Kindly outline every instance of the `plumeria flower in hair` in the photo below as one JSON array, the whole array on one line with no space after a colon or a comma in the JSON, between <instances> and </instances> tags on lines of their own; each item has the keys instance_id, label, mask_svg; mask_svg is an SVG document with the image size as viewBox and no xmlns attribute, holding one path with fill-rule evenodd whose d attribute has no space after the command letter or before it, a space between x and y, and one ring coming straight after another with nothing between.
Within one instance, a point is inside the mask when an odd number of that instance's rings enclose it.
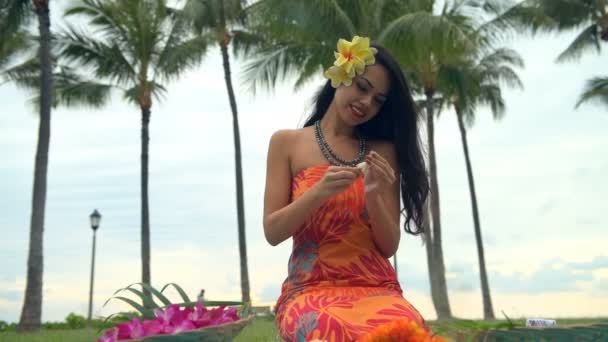
<instances>
[{"instance_id":1,"label":"plumeria flower in hair","mask_svg":"<svg viewBox=\"0 0 608 342\"><path fill-rule=\"evenodd\" d=\"M337 88L342 83L346 86L352 85L352 80L355 76L363 73L367 65L371 65L375 63L375 55L378 50L370 46L370 39L365 37L354 36L351 42L340 38L337 44L338 52L334 52L336 60L333 65L325 73L325 77L331 80L332 87Z\"/></svg>"}]
</instances>

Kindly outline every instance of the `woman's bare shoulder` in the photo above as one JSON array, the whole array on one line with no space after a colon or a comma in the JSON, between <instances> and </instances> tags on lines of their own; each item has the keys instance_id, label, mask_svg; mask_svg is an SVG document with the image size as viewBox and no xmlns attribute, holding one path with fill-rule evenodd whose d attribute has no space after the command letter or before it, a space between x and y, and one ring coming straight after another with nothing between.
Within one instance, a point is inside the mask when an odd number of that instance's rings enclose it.
<instances>
[{"instance_id":1,"label":"woman's bare shoulder","mask_svg":"<svg viewBox=\"0 0 608 342\"><path fill-rule=\"evenodd\" d=\"M278 144L282 146L287 145L291 145L297 142L305 132L308 128L298 128L296 129L282 129L274 132L271 137L270 142L272 144Z\"/></svg>"}]
</instances>

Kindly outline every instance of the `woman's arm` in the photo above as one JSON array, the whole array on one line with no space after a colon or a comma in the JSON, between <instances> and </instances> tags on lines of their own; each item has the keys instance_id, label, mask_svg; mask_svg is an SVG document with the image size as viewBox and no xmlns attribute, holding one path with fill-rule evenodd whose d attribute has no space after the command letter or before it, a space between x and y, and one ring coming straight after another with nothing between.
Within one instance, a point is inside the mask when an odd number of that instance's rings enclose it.
<instances>
[{"instance_id":1,"label":"woman's arm","mask_svg":"<svg viewBox=\"0 0 608 342\"><path fill-rule=\"evenodd\" d=\"M266 185L265 190L263 223L265 236L268 242L273 246L277 245L292 236L308 217L311 212L322 204L323 200L315 191L307 191L296 201L289 203L292 179L289 152L289 147L293 145L294 131L282 130L273 134L270 140L267 161Z\"/></svg>"},{"instance_id":2,"label":"woman's arm","mask_svg":"<svg viewBox=\"0 0 608 342\"><path fill-rule=\"evenodd\" d=\"M320 180L295 201L289 204L292 178L289 151L295 142L295 131L278 131L271 137L268 154L266 184L264 203L264 217L263 221L265 236L268 242L274 246L294 235L298 228L303 225L313 211L319 207L328 198L340 192L345 190L355 182L360 173L359 169L352 167L344 167L330 166Z\"/></svg>"},{"instance_id":3,"label":"woman's arm","mask_svg":"<svg viewBox=\"0 0 608 342\"><path fill-rule=\"evenodd\" d=\"M393 255L397 251L400 239L399 216L400 173L396 158L395 150L393 145L388 143L383 143L376 146L377 154L372 151L366 160L370 165L370 172L374 172L374 180L378 185L366 193L366 205L372 228L372 232L375 243L383 255L388 258Z\"/></svg>"}]
</instances>

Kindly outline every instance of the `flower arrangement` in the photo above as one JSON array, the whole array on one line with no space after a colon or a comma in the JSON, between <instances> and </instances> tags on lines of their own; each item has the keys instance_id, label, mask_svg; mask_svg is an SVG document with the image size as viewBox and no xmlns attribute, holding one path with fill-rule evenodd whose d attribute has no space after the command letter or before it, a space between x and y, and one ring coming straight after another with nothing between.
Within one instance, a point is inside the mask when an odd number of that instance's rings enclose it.
<instances>
[{"instance_id":1,"label":"flower arrangement","mask_svg":"<svg viewBox=\"0 0 608 342\"><path fill-rule=\"evenodd\" d=\"M201 298L195 302L191 301L181 287L175 284L166 284L160 292L147 284L136 283L117 291L107 302L112 299L118 299L127 303L136 309L139 313L121 313L110 316L106 320L118 317L122 322L104 331L103 335L96 342L113 342L126 340L149 341L173 341L178 336L182 338L189 338L193 341L218 340L218 335L237 335L246 324L251 322L253 316L249 314L249 305L242 305L239 310L234 306L244 304L240 302L219 302L205 301ZM163 293L168 286L173 286L183 299L183 303L171 303ZM129 298L122 296L116 296L117 293L127 291L139 297L147 305L142 305ZM134 287L134 285L141 285L142 289L147 289L150 295ZM163 306L158 305L154 300L154 296L162 302ZM233 329L220 329L228 326Z\"/></svg>"},{"instance_id":2,"label":"flower arrangement","mask_svg":"<svg viewBox=\"0 0 608 342\"><path fill-rule=\"evenodd\" d=\"M337 44L338 51L334 54L336 59L333 65L324 73L325 77L331 80L331 84L335 89L342 84L349 87L352 83L352 78L364 72L365 66L370 65L375 63L375 55L378 50L370 46L370 42L369 38L354 36L351 42L340 38Z\"/></svg>"},{"instance_id":3,"label":"flower arrangement","mask_svg":"<svg viewBox=\"0 0 608 342\"><path fill-rule=\"evenodd\" d=\"M433 335L428 331L419 326L416 322L408 320L399 320L384 324L377 327L357 342L450 342L450 340L440 336Z\"/></svg>"}]
</instances>

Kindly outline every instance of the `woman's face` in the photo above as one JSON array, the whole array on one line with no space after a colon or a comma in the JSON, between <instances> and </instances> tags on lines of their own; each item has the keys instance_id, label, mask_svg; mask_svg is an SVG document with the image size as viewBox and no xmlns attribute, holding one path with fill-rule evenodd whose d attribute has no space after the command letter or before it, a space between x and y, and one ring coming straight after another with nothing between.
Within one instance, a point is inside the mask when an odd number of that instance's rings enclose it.
<instances>
[{"instance_id":1,"label":"woman's face","mask_svg":"<svg viewBox=\"0 0 608 342\"><path fill-rule=\"evenodd\" d=\"M341 86L337 88L334 99L338 114L341 120L356 126L371 120L377 114L387 98L389 91L390 84L388 72L382 65L375 64L366 67L364 73L354 78L351 86Z\"/></svg>"}]
</instances>

